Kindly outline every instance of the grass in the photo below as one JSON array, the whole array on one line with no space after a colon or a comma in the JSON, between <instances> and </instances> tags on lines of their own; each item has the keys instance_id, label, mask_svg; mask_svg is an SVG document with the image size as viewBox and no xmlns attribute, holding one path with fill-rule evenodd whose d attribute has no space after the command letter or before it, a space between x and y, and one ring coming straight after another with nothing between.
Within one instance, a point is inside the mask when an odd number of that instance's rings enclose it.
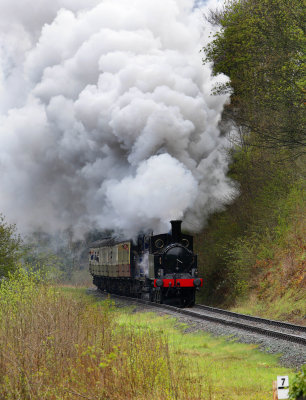
<instances>
[{"instance_id":1,"label":"grass","mask_svg":"<svg viewBox=\"0 0 306 400\"><path fill-rule=\"evenodd\" d=\"M142 313L132 314L128 312L120 314L119 323L123 326L141 330L148 329L159 332L168 339L170 351L175 357L183 357L184 365L202 388L203 392L203 399L218 399L234 400L238 399L261 400L272 397L272 381L276 379L276 375L286 375L293 376L292 370L280 367L278 363L278 357L260 352L255 345L243 344L211 336L205 332L185 333L186 326L179 324L174 318L167 316L157 316L151 313Z\"/></svg>"},{"instance_id":2,"label":"grass","mask_svg":"<svg viewBox=\"0 0 306 400\"><path fill-rule=\"evenodd\" d=\"M277 366L277 357L261 353L251 345L244 345L215 338L201 332L185 333L186 327L172 318L149 313L134 313L132 308L116 309L110 301L101 301L93 296L87 296L85 289L68 287L52 287L41 282L38 275L19 271L15 276L0 285L0 400L72 400L76 399L99 400L140 400L149 399L164 400L263 399L271 397L271 384L277 375L291 374L291 370Z\"/></svg>"},{"instance_id":3,"label":"grass","mask_svg":"<svg viewBox=\"0 0 306 400\"><path fill-rule=\"evenodd\" d=\"M305 326L306 294L305 290L296 291L289 289L281 296L277 291L276 287L273 295L273 293L267 298L263 299L259 299L257 295L250 295L245 299L238 302L235 307L231 307L231 311L252 315L260 316L277 320L286 321L298 324Z\"/></svg>"}]
</instances>

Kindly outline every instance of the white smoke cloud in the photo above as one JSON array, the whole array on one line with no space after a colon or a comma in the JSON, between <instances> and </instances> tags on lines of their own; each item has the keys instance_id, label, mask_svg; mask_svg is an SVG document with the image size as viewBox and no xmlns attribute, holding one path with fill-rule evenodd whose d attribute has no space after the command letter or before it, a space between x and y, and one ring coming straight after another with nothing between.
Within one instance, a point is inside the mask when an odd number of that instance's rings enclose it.
<instances>
[{"instance_id":1,"label":"white smoke cloud","mask_svg":"<svg viewBox=\"0 0 306 400\"><path fill-rule=\"evenodd\" d=\"M109 224L115 227L126 231L130 230L134 231L139 228L138 221L148 221L152 220L166 222L170 219L183 218L183 211L189 207L197 196L197 182L190 171L189 171L179 162L168 154L164 154L157 156L152 156L146 161L141 162L134 177L129 176L119 181L107 181L102 189L102 193L106 193L106 209L103 215L110 215L110 219ZM180 186L183 181L184 187Z\"/></svg>"},{"instance_id":2,"label":"white smoke cloud","mask_svg":"<svg viewBox=\"0 0 306 400\"><path fill-rule=\"evenodd\" d=\"M227 96L214 97L210 94L215 82L208 65L202 66L200 49L207 41L210 28L205 29L202 13L191 0L58 0L51 2L42 0L34 7L29 0L3 0L0 5L0 87L0 211L24 230L41 228L51 232L72 226L77 234L93 228L114 228L130 235L145 227L164 231L170 218L184 218L186 228L198 230L208 214L219 208L233 192L233 184L226 178L227 161L222 155L221 149L227 142L219 133L218 124Z\"/></svg>"}]
</instances>

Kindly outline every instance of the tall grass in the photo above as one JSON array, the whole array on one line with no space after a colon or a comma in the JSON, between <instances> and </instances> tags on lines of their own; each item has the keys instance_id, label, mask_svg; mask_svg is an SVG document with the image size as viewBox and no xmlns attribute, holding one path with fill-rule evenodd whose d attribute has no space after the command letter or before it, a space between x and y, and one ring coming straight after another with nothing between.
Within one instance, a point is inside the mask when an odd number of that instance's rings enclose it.
<instances>
[{"instance_id":1,"label":"tall grass","mask_svg":"<svg viewBox=\"0 0 306 400\"><path fill-rule=\"evenodd\" d=\"M174 361L169 348L167 339L161 333L147 329L138 329L123 327L118 324L110 302L106 302L94 304L63 292L42 282L38 273L28 273L20 269L15 275L2 282L0 288L0 400L45 400L86 399L97 400L107 399L111 400L146 399L203 399L198 379L191 376L182 360L176 356Z\"/></svg>"}]
</instances>

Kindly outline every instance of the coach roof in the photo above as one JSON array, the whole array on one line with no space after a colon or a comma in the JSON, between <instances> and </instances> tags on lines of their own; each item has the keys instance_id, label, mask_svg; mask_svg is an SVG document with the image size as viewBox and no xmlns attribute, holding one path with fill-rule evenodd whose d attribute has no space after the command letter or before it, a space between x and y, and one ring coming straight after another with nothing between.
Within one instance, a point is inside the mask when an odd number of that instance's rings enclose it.
<instances>
[{"instance_id":1,"label":"coach roof","mask_svg":"<svg viewBox=\"0 0 306 400\"><path fill-rule=\"evenodd\" d=\"M100 240L95 241L91 243L90 243L89 247L92 248L108 247L113 246L120 243L130 242L130 240L120 240L117 238L107 237Z\"/></svg>"}]
</instances>

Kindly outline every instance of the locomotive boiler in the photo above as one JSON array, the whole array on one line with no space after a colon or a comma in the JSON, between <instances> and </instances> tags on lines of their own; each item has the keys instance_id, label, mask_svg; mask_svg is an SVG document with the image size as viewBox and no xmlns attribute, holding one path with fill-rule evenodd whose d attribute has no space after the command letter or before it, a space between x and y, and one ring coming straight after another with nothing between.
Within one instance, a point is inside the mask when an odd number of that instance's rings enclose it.
<instances>
[{"instance_id":1,"label":"locomotive boiler","mask_svg":"<svg viewBox=\"0 0 306 400\"><path fill-rule=\"evenodd\" d=\"M91 243L89 254L89 269L93 278L93 282L100 290L122 295L142 298L159 303L177 304L182 307L194 306L196 290L203 286L203 279L198 277L197 262L197 257L193 252L193 236L181 233L181 221L171 221L171 232L157 235L147 234L139 235L136 243L131 240L117 240L110 237Z\"/></svg>"}]
</instances>

